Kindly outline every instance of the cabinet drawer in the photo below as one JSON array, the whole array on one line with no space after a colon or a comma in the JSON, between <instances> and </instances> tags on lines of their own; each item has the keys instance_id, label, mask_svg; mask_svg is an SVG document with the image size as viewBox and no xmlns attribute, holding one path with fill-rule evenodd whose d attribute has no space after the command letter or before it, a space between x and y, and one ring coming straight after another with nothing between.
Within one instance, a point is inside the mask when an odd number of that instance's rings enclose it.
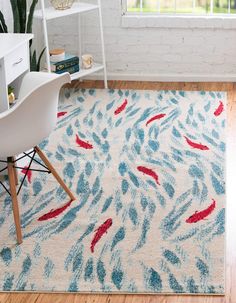
<instances>
[{"instance_id":1,"label":"cabinet drawer","mask_svg":"<svg viewBox=\"0 0 236 303\"><path fill-rule=\"evenodd\" d=\"M10 53L5 57L5 63L6 81L8 85L10 83L29 68L28 46L28 43L27 43L20 46Z\"/></svg>"}]
</instances>

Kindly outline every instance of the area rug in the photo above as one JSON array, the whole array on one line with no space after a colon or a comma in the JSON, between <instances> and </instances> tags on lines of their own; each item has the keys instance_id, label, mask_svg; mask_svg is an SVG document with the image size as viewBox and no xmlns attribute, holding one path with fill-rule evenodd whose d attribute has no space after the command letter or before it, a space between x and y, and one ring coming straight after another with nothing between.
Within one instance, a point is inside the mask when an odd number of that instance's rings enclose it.
<instances>
[{"instance_id":1,"label":"area rug","mask_svg":"<svg viewBox=\"0 0 236 303\"><path fill-rule=\"evenodd\" d=\"M59 109L57 127L50 137L40 145L76 196L77 200L71 203L51 175L35 172L28 174L19 198L20 204L24 242L19 246L16 242L10 198L2 191L0 197L0 291L38 291L136 293L163 293L224 294L225 163L226 97L225 92L151 91L119 90L91 90L66 91ZM19 173L23 177L25 170Z\"/></svg>"}]
</instances>

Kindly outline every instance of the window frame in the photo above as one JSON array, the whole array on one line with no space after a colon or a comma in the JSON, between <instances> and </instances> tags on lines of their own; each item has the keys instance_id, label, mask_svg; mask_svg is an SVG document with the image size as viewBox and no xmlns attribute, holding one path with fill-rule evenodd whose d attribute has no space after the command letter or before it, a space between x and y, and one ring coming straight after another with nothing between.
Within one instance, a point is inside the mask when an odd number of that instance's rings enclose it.
<instances>
[{"instance_id":1,"label":"window frame","mask_svg":"<svg viewBox=\"0 0 236 303\"><path fill-rule=\"evenodd\" d=\"M213 12L212 1L211 4L211 12L209 13L204 14L190 13L180 13L176 12L170 13L152 12L141 12L143 11L137 12L128 12L127 7L127 0L121 0L122 12L122 16L127 15L135 15L154 16L166 16L166 17L170 16L183 17L187 16L200 17L213 17L236 18L236 12L235 14L229 13L231 12L225 13L215 13ZM211 0L213 1L215 0Z\"/></svg>"},{"instance_id":2,"label":"window frame","mask_svg":"<svg viewBox=\"0 0 236 303\"><path fill-rule=\"evenodd\" d=\"M187 13L183 14L179 13L163 13L153 12L147 13L139 12L127 12L127 0L121 0L121 27L124 28L165 28L192 29L220 29L231 30L236 29L236 14L199 14Z\"/></svg>"}]
</instances>

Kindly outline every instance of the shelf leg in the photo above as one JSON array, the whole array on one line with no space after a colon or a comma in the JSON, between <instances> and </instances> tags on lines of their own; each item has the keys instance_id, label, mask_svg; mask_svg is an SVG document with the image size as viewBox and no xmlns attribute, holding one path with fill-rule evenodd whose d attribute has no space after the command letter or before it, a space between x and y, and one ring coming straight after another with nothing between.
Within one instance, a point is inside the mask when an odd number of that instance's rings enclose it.
<instances>
[{"instance_id":1,"label":"shelf leg","mask_svg":"<svg viewBox=\"0 0 236 303\"><path fill-rule=\"evenodd\" d=\"M102 53L102 57L104 69L104 85L107 90L108 87L107 78L106 61L105 53L104 38L103 25L102 18L101 1L102 0L98 0L99 12L99 17L100 29L101 39Z\"/></svg>"},{"instance_id":2,"label":"shelf leg","mask_svg":"<svg viewBox=\"0 0 236 303\"><path fill-rule=\"evenodd\" d=\"M45 14L45 9L44 0L41 0L41 6L42 14L43 20L42 18L43 26L44 38L46 50L46 63L48 72L51 72L50 61L50 54L48 38L47 24Z\"/></svg>"},{"instance_id":3,"label":"shelf leg","mask_svg":"<svg viewBox=\"0 0 236 303\"><path fill-rule=\"evenodd\" d=\"M81 29L81 17L79 13L78 16L78 45L79 55L78 53L80 60L82 55L82 44ZM81 64L81 59L80 61Z\"/></svg>"},{"instance_id":4,"label":"shelf leg","mask_svg":"<svg viewBox=\"0 0 236 303\"><path fill-rule=\"evenodd\" d=\"M78 52L80 69L82 69L82 38L81 23L82 16L79 13L78 15L78 50L79 50ZM82 78L79 78L79 82L82 82Z\"/></svg>"}]
</instances>

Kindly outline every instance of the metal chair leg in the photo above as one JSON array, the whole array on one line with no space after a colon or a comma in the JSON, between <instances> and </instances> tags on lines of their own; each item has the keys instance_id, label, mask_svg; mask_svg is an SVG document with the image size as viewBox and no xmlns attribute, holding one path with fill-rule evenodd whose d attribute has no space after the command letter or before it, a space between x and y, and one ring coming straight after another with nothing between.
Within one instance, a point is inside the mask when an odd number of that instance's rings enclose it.
<instances>
[{"instance_id":1,"label":"metal chair leg","mask_svg":"<svg viewBox=\"0 0 236 303\"><path fill-rule=\"evenodd\" d=\"M17 240L18 244L21 244L22 242L22 234L21 230L20 217L18 203L16 188L16 182L14 168L14 162L13 164L14 159L13 157L9 157L8 160L8 174L9 178L10 190L12 201L12 205L14 218L16 229Z\"/></svg>"},{"instance_id":2,"label":"metal chair leg","mask_svg":"<svg viewBox=\"0 0 236 303\"><path fill-rule=\"evenodd\" d=\"M34 148L37 153L41 159L45 164L51 172L60 185L69 196L73 202L75 199L74 195L72 193L58 174L54 168L45 155L37 145L35 148Z\"/></svg>"}]
</instances>

